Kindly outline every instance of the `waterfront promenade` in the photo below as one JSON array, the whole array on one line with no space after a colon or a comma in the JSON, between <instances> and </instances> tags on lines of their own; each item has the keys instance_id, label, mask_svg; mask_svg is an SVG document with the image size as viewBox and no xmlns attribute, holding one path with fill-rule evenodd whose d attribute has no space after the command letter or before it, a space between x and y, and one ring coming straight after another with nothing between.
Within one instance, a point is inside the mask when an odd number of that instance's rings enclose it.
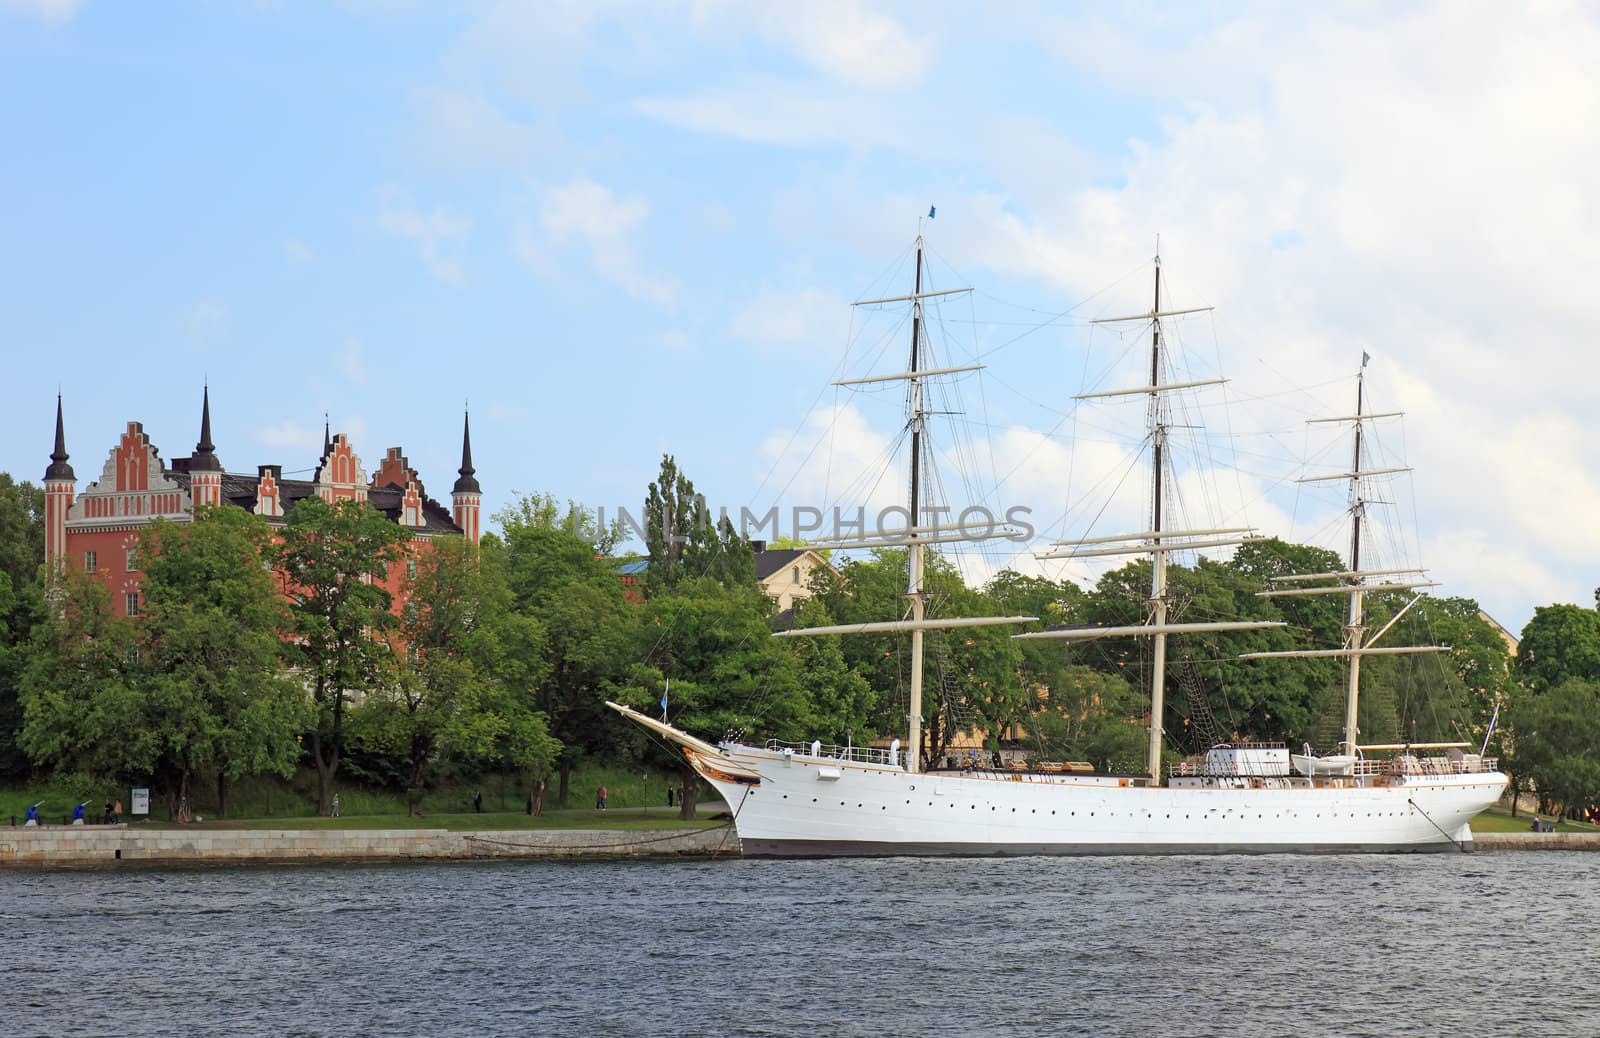
<instances>
[{"instance_id":1,"label":"waterfront promenade","mask_svg":"<svg viewBox=\"0 0 1600 1038\"><path fill-rule=\"evenodd\" d=\"M137 826L53 826L0 829L0 868L28 869L259 864L367 863L512 859L541 859L704 858L738 855L738 841L730 826L716 825L698 829L563 829L455 831L440 829L149 829ZM1474 849L1479 852L1515 850L1600 851L1600 833L1490 833L1475 834Z\"/></svg>"},{"instance_id":2,"label":"waterfront promenade","mask_svg":"<svg viewBox=\"0 0 1600 1038\"><path fill-rule=\"evenodd\" d=\"M208 865L481 860L519 858L590 859L704 857L737 853L738 843L731 827L614 830L584 829L453 831L441 829L262 829L204 828L180 829L116 825L19 827L0 829L0 868L113 867L128 865Z\"/></svg>"}]
</instances>

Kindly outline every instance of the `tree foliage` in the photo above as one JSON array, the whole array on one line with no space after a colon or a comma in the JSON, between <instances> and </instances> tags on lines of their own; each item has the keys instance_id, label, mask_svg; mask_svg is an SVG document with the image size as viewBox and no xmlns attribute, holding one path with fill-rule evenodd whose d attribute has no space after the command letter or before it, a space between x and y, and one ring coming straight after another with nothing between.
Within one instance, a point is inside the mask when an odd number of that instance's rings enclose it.
<instances>
[{"instance_id":1,"label":"tree foliage","mask_svg":"<svg viewBox=\"0 0 1600 1038\"><path fill-rule=\"evenodd\" d=\"M319 774L319 811L327 811L346 742L346 718L353 698L381 688L392 670L393 652L387 636L398 624L391 611L392 595L383 585L390 564L402 560L409 533L361 500L341 500L330 505L315 496L300 500L288 513L276 557L291 597L290 616L296 658L309 686L316 713L311 735L313 760Z\"/></svg>"},{"instance_id":2,"label":"tree foliage","mask_svg":"<svg viewBox=\"0 0 1600 1038\"><path fill-rule=\"evenodd\" d=\"M307 719L302 689L285 676L280 655L281 604L263 561L270 535L261 519L238 509L201 509L191 524L156 523L141 538L143 610L137 617L113 617L104 585L81 573L66 573L56 595L60 611L44 626L42 651L35 656L26 678L24 744L33 758L105 778L151 780L167 795L175 818L188 820L192 777L205 768L224 779L262 773L289 774L299 758L297 735Z\"/></svg>"}]
</instances>

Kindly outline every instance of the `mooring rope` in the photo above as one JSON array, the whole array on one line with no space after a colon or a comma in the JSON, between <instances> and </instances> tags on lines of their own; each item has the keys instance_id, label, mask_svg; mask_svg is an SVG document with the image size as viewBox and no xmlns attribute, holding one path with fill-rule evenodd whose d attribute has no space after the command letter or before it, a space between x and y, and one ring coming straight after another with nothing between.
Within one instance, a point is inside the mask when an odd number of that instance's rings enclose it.
<instances>
[{"instance_id":1,"label":"mooring rope","mask_svg":"<svg viewBox=\"0 0 1600 1038\"><path fill-rule=\"evenodd\" d=\"M1441 827L1412 799L1408 798L1408 804L1420 813L1438 831L1443 835L1463 853L1468 853L1467 849L1463 842L1458 840L1452 836Z\"/></svg>"},{"instance_id":2,"label":"mooring rope","mask_svg":"<svg viewBox=\"0 0 1600 1038\"><path fill-rule=\"evenodd\" d=\"M593 844L548 844L517 842L500 840L468 834L463 838L469 841L522 849L543 849L559 851L567 850L618 849L635 846L645 846L689 837L715 828L728 829L733 827L733 820L720 826L676 832L649 839ZM719 843L717 853L723 845Z\"/></svg>"}]
</instances>

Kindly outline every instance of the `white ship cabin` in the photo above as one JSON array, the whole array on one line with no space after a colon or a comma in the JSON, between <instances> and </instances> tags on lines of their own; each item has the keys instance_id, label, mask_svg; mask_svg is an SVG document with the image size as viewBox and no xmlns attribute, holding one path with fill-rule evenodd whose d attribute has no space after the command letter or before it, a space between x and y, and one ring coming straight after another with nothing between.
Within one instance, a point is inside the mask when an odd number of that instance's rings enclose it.
<instances>
[{"instance_id":1,"label":"white ship cabin","mask_svg":"<svg viewBox=\"0 0 1600 1038\"><path fill-rule=\"evenodd\" d=\"M1242 742L1235 744L1219 744L1200 754L1193 755L1169 767L1169 784L1173 786L1217 786L1238 787L1287 785L1291 772L1290 751L1285 743Z\"/></svg>"}]
</instances>

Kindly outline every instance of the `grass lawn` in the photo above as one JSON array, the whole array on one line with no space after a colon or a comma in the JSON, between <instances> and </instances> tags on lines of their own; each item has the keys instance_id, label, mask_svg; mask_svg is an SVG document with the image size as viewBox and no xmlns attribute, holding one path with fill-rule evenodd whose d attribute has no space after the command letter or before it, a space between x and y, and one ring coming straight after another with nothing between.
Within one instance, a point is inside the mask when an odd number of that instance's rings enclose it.
<instances>
[{"instance_id":1,"label":"grass lawn","mask_svg":"<svg viewBox=\"0 0 1600 1038\"><path fill-rule=\"evenodd\" d=\"M1507 808L1493 807L1483 812L1471 821L1471 828L1474 832L1483 833L1530 832L1534 817L1524 812L1513 818ZM1562 820L1555 825L1555 832L1582 832L1591 833L1600 832L1600 827Z\"/></svg>"}]
</instances>

